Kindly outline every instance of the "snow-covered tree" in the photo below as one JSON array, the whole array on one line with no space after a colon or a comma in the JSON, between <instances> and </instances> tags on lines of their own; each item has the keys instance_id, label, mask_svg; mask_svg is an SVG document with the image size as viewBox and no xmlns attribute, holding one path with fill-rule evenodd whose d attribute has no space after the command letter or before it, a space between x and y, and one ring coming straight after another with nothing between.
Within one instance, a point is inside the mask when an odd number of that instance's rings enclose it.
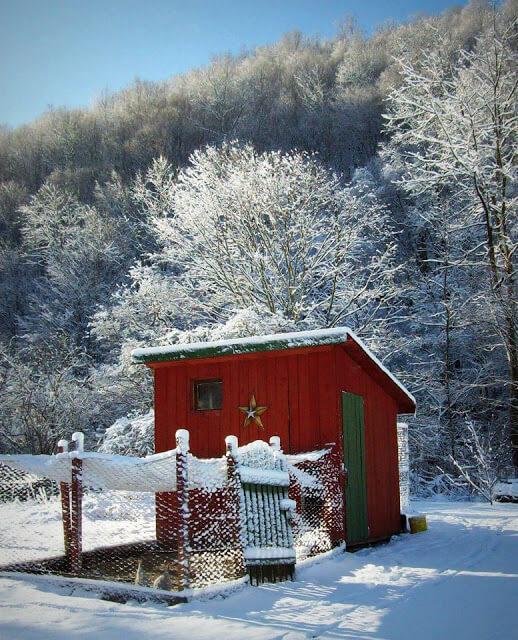
<instances>
[{"instance_id":1,"label":"snow-covered tree","mask_svg":"<svg viewBox=\"0 0 518 640\"><path fill-rule=\"evenodd\" d=\"M516 148L518 125L516 110L516 54L512 45L516 23L504 24L495 13L494 25L480 37L472 50L458 50L455 56L445 55L440 40L434 49L424 52L419 61L400 60L401 86L389 96L387 127L392 137L385 149L385 156L400 173L400 182L413 197L438 195L448 210L450 226L454 232L451 242L464 244L463 262L469 265L472 279L470 312L485 328L483 349L504 352L508 363L507 384L509 391L509 421L515 466L518 466L518 368L516 262L517 231L516 200Z\"/></svg>"},{"instance_id":2,"label":"snow-covered tree","mask_svg":"<svg viewBox=\"0 0 518 640\"><path fill-rule=\"evenodd\" d=\"M22 230L23 246L26 259L36 270L36 277L29 297L29 312L20 323L22 332L34 343L56 339L60 341L63 335L70 337L79 344L84 337L90 317L97 303L106 296L126 265L123 254L117 245L118 235L116 224L104 216L94 207L82 204L69 192L46 183L21 210L24 223Z\"/></svg>"},{"instance_id":3,"label":"snow-covered tree","mask_svg":"<svg viewBox=\"0 0 518 640\"><path fill-rule=\"evenodd\" d=\"M0 346L0 450L10 452L44 453L48 454L55 453L57 441L74 430L82 430L90 439L94 425L92 419L95 400L89 387L88 362L84 353L79 353L69 344L62 342L59 346L55 344L35 351L29 347L18 349Z\"/></svg>"},{"instance_id":4,"label":"snow-covered tree","mask_svg":"<svg viewBox=\"0 0 518 640\"><path fill-rule=\"evenodd\" d=\"M436 109L449 136L460 116L477 123L477 153L487 145L489 129L482 102L493 94L482 87L490 69L470 62L485 51L479 38L493 23L511 25L516 17L516 0L508 0L494 8L485 0L474 0L440 15L419 17L402 24L386 24L367 37L348 24L326 41L292 32L276 43L234 56L219 57L204 68L159 82L136 80L120 92L106 93L88 109L52 109L32 124L12 130L0 126L0 340L23 352L24 378L40 381L40 353L60 353L65 342L84 367L83 353L88 352L89 384L96 400L84 406L92 425L109 425L122 415L149 410L150 382L143 369L129 366L129 351L140 344L207 339L286 330L346 321L370 338L383 334L375 349L390 356L389 364L418 395L420 413L411 433L420 438L417 449L435 465L445 461L453 445L462 447L464 423L474 419L502 426L507 384L505 292L509 279L503 275L505 237L512 238L512 200L507 211L508 234L500 237L499 217L490 216L497 270L496 286L491 286L482 209L474 206L468 171L441 151L446 168L442 182L424 195L420 188L406 194L380 177L374 155L383 136L381 116L388 93L401 85L402 96ZM230 181L235 181L242 201L248 199L260 211L277 200L265 189L263 202L256 196L269 164L276 161L290 188L278 184L278 203L294 208L296 187L318 183L318 175L334 176L320 167L308 181L296 178L296 165L311 171L316 159L290 150L318 152L320 160L350 181L345 189L341 181L329 204L322 203L322 218L346 220L344 228L334 223L306 239L330 247L341 232L347 257L328 318L335 262L322 284L296 268L293 292L266 259L265 234L252 252L242 224L237 225L229 274L248 269L236 290L218 284L209 260L193 253L205 250L196 226L175 229L175 216L187 216L186 207L176 210L181 190L176 176L182 175L184 193L198 199L190 157L196 149L203 159L205 144L219 144L230 136L251 142L257 151L249 163L228 163L222 150L214 164L214 203L226 222L238 211ZM430 100L405 80L406 73L395 58L429 78L435 67L425 52L436 50L445 76L433 86ZM406 151L430 149L439 143L418 139L431 117L426 113L411 123ZM496 46L498 98L514 62ZM411 158L392 154L391 171L415 179ZM483 154L474 163L476 176L491 183L498 174ZM469 126L453 137L457 152L469 157ZM393 298L392 262L407 266L396 274L400 292ZM159 234L155 219L163 219L174 233ZM301 252L308 267L316 267L316 254ZM269 286L269 291L258 276L262 259ZM272 256L283 250L277 228ZM219 221L210 217L203 223L206 232ZM249 228L271 228L259 218ZM295 231L290 247L303 246ZM246 192L243 176L250 179L252 196ZM515 187L508 177L505 187L508 196ZM441 168L431 154L425 163ZM225 224L213 238L225 238ZM397 253L386 252L393 238ZM12 374L4 360L5 381ZM318 186L313 203L324 192ZM0 401L10 407L6 392ZM223 256L223 245L213 255ZM404 147L394 140L399 154Z\"/></svg>"},{"instance_id":5,"label":"snow-covered tree","mask_svg":"<svg viewBox=\"0 0 518 640\"><path fill-rule=\"evenodd\" d=\"M393 295L392 279L395 268L391 261L392 246L387 213L362 182L363 174L354 186L345 188L337 176L322 167L314 157L297 153L283 154L276 152L260 154L250 145L224 144L220 147L210 146L193 154L189 167L179 173L164 213L155 214L156 189L149 192L149 205L153 224L163 249L160 257L179 270L179 279L185 291L203 307L209 320L225 321L231 308L253 309L257 313L279 314L291 322L327 327L348 321L360 330L372 326ZM172 171L162 164L162 171Z\"/></svg>"},{"instance_id":6,"label":"snow-covered tree","mask_svg":"<svg viewBox=\"0 0 518 640\"><path fill-rule=\"evenodd\" d=\"M452 471L449 458L461 455L466 443L466 422L476 420L504 427L506 416L503 405L505 401L505 387L502 381L506 368L503 354L486 349L492 338L491 321L480 315L478 270L469 257L471 238L469 234L460 233L448 203L437 197L420 197L416 205L408 207L405 223L409 230L407 244L414 249L405 268L409 281L407 302L401 313L400 331L404 337L406 380L418 397L418 413L410 423L410 435L414 470L426 476L437 474L437 465Z\"/></svg>"},{"instance_id":7,"label":"snow-covered tree","mask_svg":"<svg viewBox=\"0 0 518 640\"><path fill-rule=\"evenodd\" d=\"M234 143L195 152L188 167L177 173L163 158L155 161L147 173L136 180L132 194L155 237L159 250L131 269L129 282L117 290L90 322L90 332L111 353L110 364L99 370L97 381L101 388L127 389L129 380L140 390L140 401L129 393L141 410L149 394L143 390L148 383L129 366L129 350L141 344L167 344L290 331L304 328L348 324L372 341L388 335L392 316L397 314L397 299L401 292L394 282L398 270L393 258L394 244L387 213L376 197L372 176L365 170L357 172L354 182L346 188L335 174L321 166L315 157L299 153L259 153L251 146ZM115 392L112 400L124 405L123 393L117 401Z\"/></svg>"}]
</instances>

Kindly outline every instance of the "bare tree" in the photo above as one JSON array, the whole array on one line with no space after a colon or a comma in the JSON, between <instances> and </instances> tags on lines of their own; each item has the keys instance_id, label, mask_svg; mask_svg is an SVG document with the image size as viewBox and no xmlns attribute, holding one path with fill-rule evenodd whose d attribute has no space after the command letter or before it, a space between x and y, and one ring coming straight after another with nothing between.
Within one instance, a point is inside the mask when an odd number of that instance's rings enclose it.
<instances>
[{"instance_id":1,"label":"bare tree","mask_svg":"<svg viewBox=\"0 0 518 640\"><path fill-rule=\"evenodd\" d=\"M450 456L450 461L458 473L461 482L466 484L473 492L480 495L493 505L497 483L501 478L505 471L507 461L500 444L500 436L491 427L483 429L480 425L469 422L466 426L466 444L459 456ZM454 484L459 484L459 479L453 478L448 474L449 480Z\"/></svg>"}]
</instances>

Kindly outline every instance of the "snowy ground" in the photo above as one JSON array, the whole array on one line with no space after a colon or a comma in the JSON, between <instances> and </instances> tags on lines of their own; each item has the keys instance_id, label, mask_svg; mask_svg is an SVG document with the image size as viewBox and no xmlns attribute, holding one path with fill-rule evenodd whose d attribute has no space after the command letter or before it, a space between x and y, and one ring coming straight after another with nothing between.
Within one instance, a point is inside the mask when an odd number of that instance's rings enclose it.
<instances>
[{"instance_id":1,"label":"snowy ground","mask_svg":"<svg viewBox=\"0 0 518 640\"><path fill-rule=\"evenodd\" d=\"M387 545L351 554L345 553L298 569L297 582L244 588L228 596L169 607L153 604L117 604L100 600L78 589L73 592L36 577L0 577L0 638L19 639L43 638L62 639L78 638L131 640L135 638L202 639L206 638L299 640L307 638L402 639L414 637L422 639L513 639L518 637L518 504L495 505L442 502L413 503L414 510L427 514L429 531L421 534L400 536Z\"/></svg>"},{"instance_id":2,"label":"snowy ground","mask_svg":"<svg viewBox=\"0 0 518 640\"><path fill-rule=\"evenodd\" d=\"M86 494L83 499L83 518L82 522L83 548L86 551L103 546L151 540L155 537L155 516L154 495L150 493L137 493L120 491L95 494ZM37 560L63 554L63 530L60 499L56 497L39 501L0 503L0 565Z\"/></svg>"}]
</instances>

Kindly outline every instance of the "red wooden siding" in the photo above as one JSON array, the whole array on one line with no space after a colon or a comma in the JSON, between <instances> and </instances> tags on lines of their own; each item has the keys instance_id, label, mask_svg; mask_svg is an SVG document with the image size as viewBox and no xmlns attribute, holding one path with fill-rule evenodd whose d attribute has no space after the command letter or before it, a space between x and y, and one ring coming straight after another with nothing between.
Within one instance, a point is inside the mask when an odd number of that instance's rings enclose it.
<instances>
[{"instance_id":1,"label":"red wooden siding","mask_svg":"<svg viewBox=\"0 0 518 640\"><path fill-rule=\"evenodd\" d=\"M175 448L174 434L178 428L189 429L191 450L199 457L219 457L225 452L224 437L230 434L237 435L241 445L258 439L268 440L271 435L279 435L284 450L291 453L311 450L337 441L337 412L333 385L334 360L333 349L327 346L316 348L311 352L284 351L247 357L217 358L176 362L155 369L155 393L156 421L155 446L157 452ZM195 411L192 405L193 382L204 379L221 379L223 383L223 406L221 410ZM238 406L248 406L253 393L258 404L269 408L261 417L264 430L253 423L244 429L244 414L238 410Z\"/></svg>"}]
</instances>

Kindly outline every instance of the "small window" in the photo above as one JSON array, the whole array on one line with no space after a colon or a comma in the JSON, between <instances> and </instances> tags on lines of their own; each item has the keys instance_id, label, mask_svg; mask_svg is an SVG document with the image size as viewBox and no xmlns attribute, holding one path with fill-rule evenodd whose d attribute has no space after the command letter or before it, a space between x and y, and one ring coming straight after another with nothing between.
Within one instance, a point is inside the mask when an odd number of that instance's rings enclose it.
<instances>
[{"instance_id":1,"label":"small window","mask_svg":"<svg viewBox=\"0 0 518 640\"><path fill-rule=\"evenodd\" d=\"M203 381L198 381L194 383L194 410L218 410L222 408L223 385L221 380L205 380Z\"/></svg>"}]
</instances>

